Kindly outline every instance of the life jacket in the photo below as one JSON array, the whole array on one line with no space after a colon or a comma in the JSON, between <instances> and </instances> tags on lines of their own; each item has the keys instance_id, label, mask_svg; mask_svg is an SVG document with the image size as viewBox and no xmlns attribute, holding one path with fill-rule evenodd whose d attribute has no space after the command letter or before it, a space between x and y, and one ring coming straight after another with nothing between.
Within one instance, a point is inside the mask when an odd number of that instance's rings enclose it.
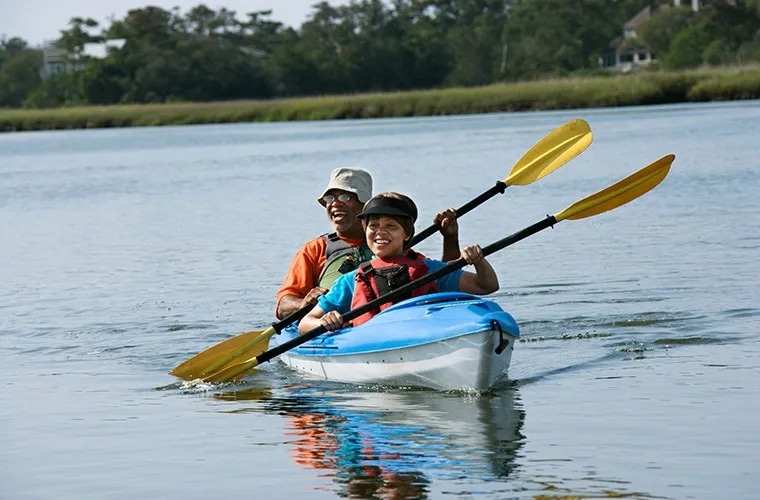
<instances>
[{"instance_id":1,"label":"life jacket","mask_svg":"<svg viewBox=\"0 0 760 500\"><path fill-rule=\"evenodd\" d=\"M324 288L330 288L336 279L342 275L357 269L361 263L371 260L374 256L365 242L358 246L352 246L338 237L337 232L323 234L322 236L326 241L326 261L317 281L318 286Z\"/></svg>"},{"instance_id":2,"label":"life jacket","mask_svg":"<svg viewBox=\"0 0 760 500\"><path fill-rule=\"evenodd\" d=\"M352 310L394 290L429 273L428 267L423 261L424 257L411 250L407 250L405 255L386 260L378 258L362 264L357 271L355 277L356 282L351 305ZM437 292L439 288L434 281L417 288L393 302L386 303L352 320L353 325L357 326L369 320L381 311L388 308L395 303L410 298Z\"/></svg>"}]
</instances>

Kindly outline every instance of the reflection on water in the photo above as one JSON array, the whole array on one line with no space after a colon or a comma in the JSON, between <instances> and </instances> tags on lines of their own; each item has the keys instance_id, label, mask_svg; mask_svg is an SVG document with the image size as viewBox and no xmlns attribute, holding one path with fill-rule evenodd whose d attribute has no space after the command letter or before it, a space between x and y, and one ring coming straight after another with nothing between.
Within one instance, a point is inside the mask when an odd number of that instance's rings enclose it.
<instances>
[{"instance_id":1,"label":"reflection on water","mask_svg":"<svg viewBox=\"0 0 760 500\"><path fill-rule=\"evenodd\" d=\"M343 392L316 387L289 386L279 389L252 387L215 393L214 399L229 401L255 401L255 406L239 408L233 411L259 411L281 415L287 420L286 437L293 461L303 467L319 471L322 476L332 478L338 495L359 498L418 498L428 496L431 481L438 479L458 479L465 470L469 479L481 481L507 477L515 470L517 453L523 442L522 428L524 420L517 387L506 387L489 394L471 395L426 391L364 392Z\"/></svg>"}]
</instances>

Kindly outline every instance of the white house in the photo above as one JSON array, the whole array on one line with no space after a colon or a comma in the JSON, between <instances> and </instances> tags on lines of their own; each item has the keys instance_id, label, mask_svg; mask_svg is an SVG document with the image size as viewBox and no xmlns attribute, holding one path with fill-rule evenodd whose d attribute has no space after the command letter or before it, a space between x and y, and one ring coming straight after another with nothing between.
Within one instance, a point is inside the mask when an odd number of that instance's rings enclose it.
<instances>
[{"instance_id":1,"label":"white house","mask_svg":"<svg viewBox=\"0 0 760 500\"><path fill-rule=\"evenodd\" d=\"M599 58L599 66L612 71L629 72L647 66L655 60L655 55L645 49L644 45L636 41L636 30L643 23L650 19L657 7L649 4L623 25L622 35L612 40L607 48L601 54ZM703 6L703 0L673 0L673 6L678 7L689 7L697 13ZM724 0L726 4L736 6L736 0ZM664 8L668 8L667 4Z\"/></svg>"},{"instance_id":2,"label":"white house","mask_svg":"<svg viewBox=\"0 0 760 500\"><path fill-rule=\"evenodd\" d=\"M73 56L64 49L58 46L55 41L50 41L43 44L41 48L43 56L43 61L40 71L40 77L47 78L63 71L80 70L83 68L82 62L75 60ZM99 43L89 43L84 46L83 56L90 58L96 58L101 59L107 56L109 49L120 49L125 43L125 39L114 39Z\"/></svg>"}]
</instances>

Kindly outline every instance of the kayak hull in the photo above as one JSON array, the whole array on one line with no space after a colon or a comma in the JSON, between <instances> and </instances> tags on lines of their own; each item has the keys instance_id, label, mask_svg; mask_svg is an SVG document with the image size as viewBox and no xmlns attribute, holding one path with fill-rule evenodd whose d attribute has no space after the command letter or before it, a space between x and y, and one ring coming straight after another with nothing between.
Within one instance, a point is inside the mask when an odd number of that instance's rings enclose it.
<instances>
[{"instance_id":1,"label":"kayak hull","mask_svg":"<svg viewBox=\"0 0 760 500\"><path fill-rule=\"evenodd\" d=\"M515 342L519 336L519 328L513 317L491 300L463 293L437 293L414 298L392 306L360 326L322 335L283 354L280 359L293 369L311 378L346 383L400 387L422 387L440 390L487 390L498 380L506 376ZM274 339L276 343L283 343L298 335L294 328L284 331Z\"/></svg>"}]
</instances>

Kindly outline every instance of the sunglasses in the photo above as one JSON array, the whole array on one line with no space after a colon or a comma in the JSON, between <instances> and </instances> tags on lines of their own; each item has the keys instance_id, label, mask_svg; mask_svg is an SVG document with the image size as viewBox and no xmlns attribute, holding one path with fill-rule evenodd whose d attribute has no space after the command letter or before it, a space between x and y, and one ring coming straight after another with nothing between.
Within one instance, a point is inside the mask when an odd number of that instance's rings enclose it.
<instances>
[{"instance_id":1,"label":"sunglasses","mask_svg":"<svg viewBox=\"0 0 760 500\"><path fill-rule=\"evenodd\" d=\"M342 193L336 196L331 194L327 194L322 197L322 201L326 204L330 204L336 200L345 203L352 199L353 195L348 193Z\"/></svg>"}]
</instances>

